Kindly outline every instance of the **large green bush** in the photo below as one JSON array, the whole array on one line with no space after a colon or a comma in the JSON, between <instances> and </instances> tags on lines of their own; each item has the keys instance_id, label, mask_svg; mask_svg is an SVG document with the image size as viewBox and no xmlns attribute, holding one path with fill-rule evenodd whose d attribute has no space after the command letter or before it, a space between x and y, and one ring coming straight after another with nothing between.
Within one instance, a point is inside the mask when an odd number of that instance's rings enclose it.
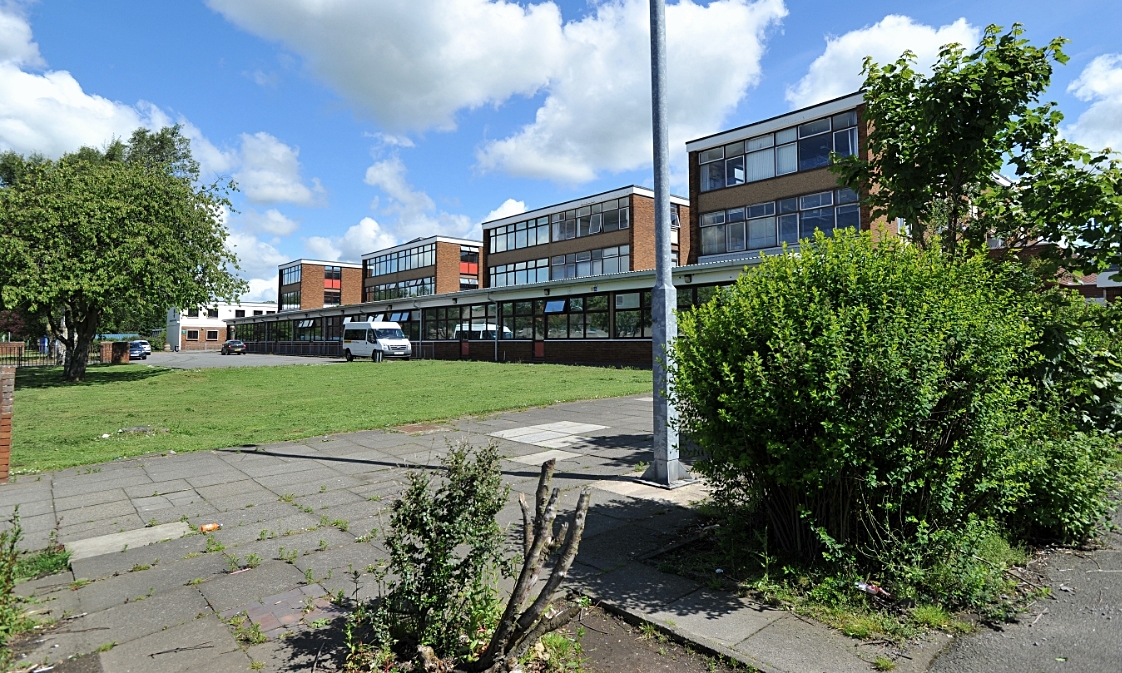
<instances>
[{"instance_id":1,"label":"large green bush","mask_svg":"<svg viewBox=\"0 0 1122 673\"><path fill-rule=\"evenodd\" d=\"M696 468L716 485L718 500L757 512L770 544L802 560L847 558L909 573L977 554L961 548L964 539L985 540L996 521L1069 538L1088 534L1103 514L1112 448L1096 422L1076 424L1073 403L1058 391L1041 392L1048 362L1043 334L1057 314L1042 309L1042 295L1016 266L997 266L982 256L952 261L936 249L922 250L890 239L874 243L868 235L848 234L805 242L800 251L767 258L709 303L679 316L680 337L675 348L677 398L683 427L702 449ZM1049 380L1068 390L1083 377L1067 365L1052 370ZM1099 362L1098 375L1112 371L1098 352L1071 355L1080 366ZM1086 397L1080 407L1109 416L1102 401Z\"/></svg>"}]
</instances>

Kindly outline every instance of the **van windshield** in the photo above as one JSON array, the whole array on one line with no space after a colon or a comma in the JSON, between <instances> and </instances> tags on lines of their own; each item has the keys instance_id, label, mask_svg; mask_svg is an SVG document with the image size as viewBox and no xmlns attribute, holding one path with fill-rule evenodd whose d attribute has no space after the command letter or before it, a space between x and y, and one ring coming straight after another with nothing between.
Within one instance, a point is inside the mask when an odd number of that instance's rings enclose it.
<instances>
[{"instance_id":1,"label":"van windshield","mask_svg":"<svg viewBox=\"0 0 1122 673\"><path fill-rule=\"evenodd\" d=\"M402 340L404 337L402 330L398 328L379 328L375 330L378 339Z\"/></svg>"}]
</instances>

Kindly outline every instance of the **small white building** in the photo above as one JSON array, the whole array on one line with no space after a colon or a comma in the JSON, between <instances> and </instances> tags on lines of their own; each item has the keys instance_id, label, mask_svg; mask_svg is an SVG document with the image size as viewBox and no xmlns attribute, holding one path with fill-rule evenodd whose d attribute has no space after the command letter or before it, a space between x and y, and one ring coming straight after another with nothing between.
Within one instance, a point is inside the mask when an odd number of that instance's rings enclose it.
<instances>
[{"instance_id":1,"label":"small white building","mask_svg":"<svg viewBox=\"0 0 1122 673\"><path fill-rule=\"evenodd\" d=\"M172 350L218 350L227 338L227 319L267 315L275 313L277 309L276 302L244 302L233 304L219 302L206 307L187 309L172 308L168 310L166 340Z\"/></svg>"}]
</instances>

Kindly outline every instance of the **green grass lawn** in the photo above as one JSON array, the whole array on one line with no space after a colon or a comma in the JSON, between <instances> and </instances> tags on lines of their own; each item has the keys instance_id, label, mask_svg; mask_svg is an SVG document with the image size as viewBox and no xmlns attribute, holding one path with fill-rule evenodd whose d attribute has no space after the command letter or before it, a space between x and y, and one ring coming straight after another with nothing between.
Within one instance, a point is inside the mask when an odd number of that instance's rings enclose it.
<instances>
[{"instance_id":1,"label":"green grass lawn","mask_svg":"<svg viewBox=\"0 0 1122 673\"><path fill-rule=\"evenodd\" d=\"M24 368L17 373L13 421L12 469L15 474L83 465L154 452L182 452L270 442L501 411L580 399L603 398L649 391L652 377L649 371L551 365L532 365L447 361L410 361L376 364L366 363L190 370L174 370L143 365L91 366L84 384L64 384L58 368ZM155 434L118 434L118 429L151 425Z\"/></svg>"}]
</instances>

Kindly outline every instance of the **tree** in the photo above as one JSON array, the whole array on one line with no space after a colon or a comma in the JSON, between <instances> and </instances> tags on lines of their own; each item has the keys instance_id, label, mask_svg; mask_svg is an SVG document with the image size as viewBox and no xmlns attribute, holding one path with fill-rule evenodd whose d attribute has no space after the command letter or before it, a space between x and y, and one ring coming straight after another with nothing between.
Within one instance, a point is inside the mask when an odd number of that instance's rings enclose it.
<instances>
[{"instance_id":1,"label":"tree","mask_svg":"<svg viewBox=\"0 0 1122 673\"><path fill-rule=\"evenodd\" d=\"M227 233L219 215L234 184L198 186L198 169L177 126L154 133L139 129L126 144L115 141L101 151L87 147L54 161L35 159L17 161L9 153L2 162L4 185L0 190L0 289L3 305L42 320L66 348L65 377L71 381L83 380L89 348L103 321L166 310L170 306L188 306L206 303L216 296L233 300L245 285L229 271L237 268L235 256L224 246Z\"/></svg>"},{"instance_id":2,"label":"tree","mask_svg":"<svg viewBox=\"0 0 1122 673\"><path fill-rule=\"evenodd\" d=\"M944 46L929 76L914 70L916 55L908 50L896 62L881 66L866 58L864 65L865 117L872 127L868 139L868 160L859 156L840 158L832 167L846 185L861 191L874 217L903 218L911 228L911 237L922 246L938 237L952 255L963 241L977 245L996 235L1014 250L1046 240L1066 245L1049 247L1048 256L1095 270L1122 260L1118 247L1122 237L1117 226L1122 215L1122 172L1108 150L1095 154L1060 137L1059 125L1064 116L1052 104L1038 102L1050 83L1054 63L1067 63L1061 37L1040 48L1021 38L1024 29L1017 23L1004 35L999 26L988 26L977 48L969 53L958 43ZM1015 181L994 179L1005 166L1014 167Z\"/></svg>"}]
</instances>

